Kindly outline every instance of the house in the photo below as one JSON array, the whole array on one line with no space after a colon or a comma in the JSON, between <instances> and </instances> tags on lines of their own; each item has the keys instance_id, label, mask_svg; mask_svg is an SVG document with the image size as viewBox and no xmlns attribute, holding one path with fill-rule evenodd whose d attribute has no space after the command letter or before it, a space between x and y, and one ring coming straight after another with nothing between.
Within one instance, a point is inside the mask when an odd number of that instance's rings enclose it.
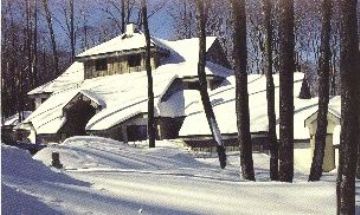
<instances>
[{"instance_id":1,"label":"house","mask_svg":"<svg viewBox=\"0 0 360 215\"><path fill-rule=\"evenodd\" d=\"M147 114L147 78L145 70L145 38L143 33L135 28L134 24L128 24L125 33L77 55L76 60L64 73L54 80L34 89L28 93L34 100L37 108L18 128L33 130L37 137L31 142L60 142L70 136L90 134L107 137L123 141L141 140L146 138ZM151 42L151 64L154 83L155 109L157 132L157 139L177 137L182 124L187 115L187 107L199 98L197 70L199 38L171 41L165 40L152 37ZM207 54L206 72L209 89L215 89L222 85L226 85L228 77L232 75L232 71L218 40L214 37L207 37Z\"/></svg>"}]
</instances>

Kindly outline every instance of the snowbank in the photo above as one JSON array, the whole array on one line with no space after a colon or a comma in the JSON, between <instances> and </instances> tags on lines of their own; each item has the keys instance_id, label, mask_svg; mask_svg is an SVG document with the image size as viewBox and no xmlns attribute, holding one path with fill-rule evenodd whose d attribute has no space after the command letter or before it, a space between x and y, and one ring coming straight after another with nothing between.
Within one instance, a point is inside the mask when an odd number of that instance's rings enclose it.
<instances>
[{"instance_id":1,"label":"snowbank","mask_svg":"<svg viewBox=\"0 0 360 215\"><path fill-rule=\"evenodd\" d=\"M39 191L32 186L42 186L44 187L49 186L53 188L47 192L58 192L64 186L89 187L89 183L77 180L57 170L51 169L40 162L33 160L31 156L27 151L19 149L18 148L1 144L1 158L2 180L1 184L2 190L1 194L2 204L2 214L60 214L57 210L47 205L43 195L39 195ZM59 186L55 190L55 186Z\"/></svg>"},{"instance_id":2,"label":"snowbank","mask_svg":"<svg viewBox=\"0 0 360 215\"><path fill-rule=\"evenodd\" d=\"M55 151L59 152L61 161L65 169L103 169L134 170L153 170L177 168L188 168L201 165L184 149L179 151L179 148L169 147L163 147L152 149L141 149L144 143L136 144L137 148L133 143L132 146L110 139L91 136L79 136L77 137L72 137L64 141L64 143L51 145L34 155L34 159L41 161L47 165L51 165L51 153Z\"/></svg>"},{"instance_id":3,"label":"snowbank","mask_svg":"<svg viewBox=\"0 0 360 215\"><path fill-rule=\"evenodd\" d=\"M5 183L12 180L27 181L34 181L46 183L58 183L78 185L84 185L86 184L73 179L59 171L49 168L39 161L33 160L31 156L27 151L19 149L15 147L2 144L1 147L1 160L2 178Z\"/></svg>"},{"instance_id":4,"label":"snowbank","mask_svg":"<svg viewBox=\"0 0 360 215\"><path fill-rule=\"evenodd\" d=\"M46 149L38 153L35 157L45 163L49 162L49 153L53 150L60 151L60 158L63 163L77 164L79 168L66 171L55 171L32 159L28 153L12 147L2 146L2 166L3 170L2 191L2 209L4 214L119 214L139 214L236 214L240 212L244 214L331 214L335 212L335 176L331 175L327 178L330 182L307 183L307 176L300 172L295 172L295 180L293 184L274 182L269 182L269 156L255 152L253 156L256 175L258 182L244 182L240 180L239 171L239 154L229 154L227 169L221 170L218 166L218 158L194 158L180 146L168 141L159 141L155 149L148 149L145 142L139 142L126 145L119 142L104 138L90 137L74 137L66 140L64 144L51 145ZM87 165L95 162L101 165Z\"/></svg>"}]
</instances>

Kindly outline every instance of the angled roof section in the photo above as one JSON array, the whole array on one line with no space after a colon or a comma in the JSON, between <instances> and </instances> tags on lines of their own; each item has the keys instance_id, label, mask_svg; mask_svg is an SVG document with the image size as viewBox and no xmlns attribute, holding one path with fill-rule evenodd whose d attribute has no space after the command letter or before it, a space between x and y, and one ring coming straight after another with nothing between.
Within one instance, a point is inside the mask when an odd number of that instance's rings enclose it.
<instances>
[{"instance_id":1,"label":"angled roof section","mask_svg":"<svg viewBox=\"0 0 360 215\"><path fill-rule=\"evenodd\" d=\"M74 62L68 69L57 78L52 81L46 83L34 89L29 92L28 93L29 96L34 95L45 93L52 94L50 93L58 92L73 88L77 88L81 84L84 79L84 68L83 63L78 62Z\"/></svg>"},{"instance_id":2,"label":"angled roof section","mask_svg":"<svg viewBox=\"0 0 360 215\"><path fill-rule=\"evenodd\" d=\"M199 38L189 38L191 39L187 39L172 41L170 41L162 39L154 39L170 50L170 56L162 61L161 64L173 64L185 62L190 63L198 63L199 51ZM217 39L216 37L209 36L207 37L206 38L206 51L208 51L213 45Z\"/></svg>"},{"instance_id":3,"label":"angled roof section","mask_svg":"<svg viewBox=\"0 0 360 215\"><path fill-rule=\"evenodd\" d=\"M54 134L63 126L67 119L63 109L75 98L80 95L85 97L93 102L100 107L99 111L90 119L86 126L86 130L100 130L107 129L137 114L147 112L147 76L145 71L120 75L108 76L85 80L79 88L62 91L54 94L34 111L23 123L32 123L38 134ZM168 88L177 77L176 73L164 72L166 73L154 71L153 75L154 83L155 109L155 114L159 114L158 107L160 103L160 99Z\"/></svg>"},{"instance_id":4,"label":"angled roof section","mask_svg":"<svg viewBox=\"0 0 360 215\"><path fill-rule=\"evenodd\" d=\"M85 51L75 57L79 60L90 58L96 58L101 57L108 54L117 55L123 55L131 52L132 53L137 50L143 52L146 45L145 35L140 31L129 34L122 34L110 40L100 44ZM151 39L151 48L155 48L157 51L162 52L168 54L169 50L164 46L156 40Z\"/></svg>"}]
</instances>

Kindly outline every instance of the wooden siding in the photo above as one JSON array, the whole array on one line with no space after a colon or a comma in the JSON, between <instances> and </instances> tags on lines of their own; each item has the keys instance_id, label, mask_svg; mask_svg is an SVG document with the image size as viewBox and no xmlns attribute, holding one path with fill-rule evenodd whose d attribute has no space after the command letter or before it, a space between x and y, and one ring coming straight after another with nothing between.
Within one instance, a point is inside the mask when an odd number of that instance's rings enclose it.
<instances>
[{"instance_id":1,"label":"wooden siding","mask_svg":"<svg viewBox=\"0 0 360 215\"><path fill-rule=\"evenodd\" d=\"M85 78L86 79L94 78L104 76L117 74L121 74L135 72L144 71L145 69L145 60L144 53L141 53L141 65L137 67L130 67L128 64L128 56L132 56L131 55L127 55L110 57L107 58L107 70L103 70L97 71L96 68L96 60L98 59L90 59L84 62ZM153 70L158 66L158 59L155 54L151 58L151 66Z\"/></svg>"}]
</instances>

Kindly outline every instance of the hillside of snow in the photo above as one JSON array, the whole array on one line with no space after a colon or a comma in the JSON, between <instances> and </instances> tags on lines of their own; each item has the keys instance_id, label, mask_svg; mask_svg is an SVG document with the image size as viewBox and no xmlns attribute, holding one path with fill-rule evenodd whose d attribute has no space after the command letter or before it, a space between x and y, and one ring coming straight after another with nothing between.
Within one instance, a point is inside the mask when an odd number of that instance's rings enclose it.
<instances>
[{"instance_id":1,"label":"hillside of snow","mask_svg":"<svg viewBox=\"0 0 360 215\"><path fill-rule=\"evenodd\" d=\"M105 138L89 137L74 137L66 140L64 144L52 145L36 154L33 159L29 153L19 149L2 145L2 209L5 214L18 214L22 212L26 214L174 214L316 214L334 214L336 206L335 199L335 173L326 173L321 182L313 183L307 183L307 173L302 172L301 168L296 168L295 179L292 184L269 181L269 156L262 153L253 153L257 182L245 182L240 179L239 166L239 156L237 152L228 153L228 167L224 170L219 168L216 155L205 158L200 158L195 156L180 145L173 141L158 141L155 149L149 149L146 142L140 142L125 144ZM60 152L60 161L64 164L64 170L58 170L50 167L52 151Z\"/></svg>"}]
</instances>

